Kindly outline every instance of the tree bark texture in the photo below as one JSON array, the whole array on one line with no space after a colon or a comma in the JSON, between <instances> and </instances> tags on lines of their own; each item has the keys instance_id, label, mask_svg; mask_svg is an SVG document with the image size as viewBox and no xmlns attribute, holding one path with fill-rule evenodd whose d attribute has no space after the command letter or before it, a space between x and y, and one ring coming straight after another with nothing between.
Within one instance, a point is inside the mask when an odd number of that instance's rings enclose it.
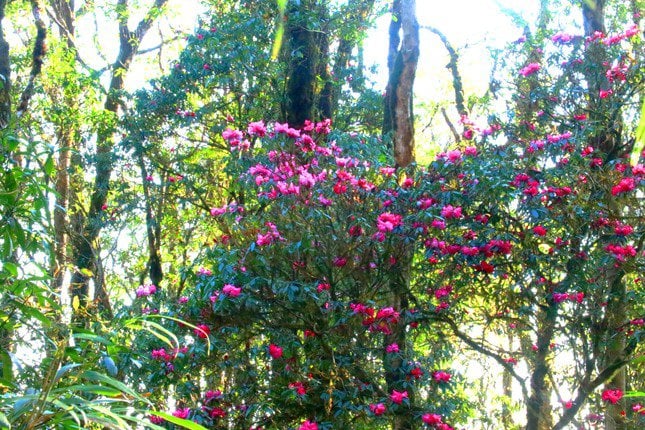
<instances>
[{"instance_id":1,"label":"tree bark texture","mask_svg":"<svg viewBox=\"0 0 645 430\"><path fill-rule=\"evenodd\" d=\"M10 121L12 109L11 108L11 78L10 59L9 52L10 48L9 44L5 38L3 22L5 15L5 8L8 0L0 0L0 129L6 128Z\"/></svg>"},{"instance_id":2,"label":"tree bark texture","mask_svg":"<svg viewBox=\"0 0 645 430\"><path fill-rule=\"evenodd\" d=\"M291 127L300 128L304 125L305 121L314 119L314 110L316 98L316 79L317 73L320 69L321 55L321 48L318 44L320 38L311 27L311 19L308 15L318 10L317 0L303 0L297 5L293 3L288 13L287 30L290 54L289 63L289 73L287 83L287 107L286 118ZM323 51L328 50L328 46L323 46Z\"/></svg>"},{"instance_id":3,"label":"tree bark texture","mask_svg":"<svg viewBox=\"0 0 645 430\"><path fill-rule=\"evenodd\" d=\"M557 304L551 301L548 305L545 305L538 310L537 319L538 324L537 333L537 349L532 363L533 367L530 380L531 394L527 404L527 423L526 430L550 430L552 427L552 417L550 411L550 390L548 390L547 377L549 370L548 356L550 352L550 346L554 337L557 315Z\"/></svg>"},{"instance_id":4,"label":"tree bark texture","mask_svg":"<svg viewBox=\"0 0 645 430\"><path fill-rule=\"evenodd\" d=\"M395 160L398 167L405 167L414 161L414 145L413 87L419 55L419 27L416 17L416 0L393 0L393 17L390 27L390 47L388 55L389 79L386 91L383 133L384 137L391 136ZM403 38L399 39L399 29L402 33Z\"/></svg>"},{"instance_id":5,"label":"tree bark texture","mask_svg":"<svg viewBox=\"0 0 645 430\"><path fill-rule=\"evenodd\" d=\"M589 144L598 149L603 155L606 162L614 160L632 149L622 144L622 127L619 116L610 122L606 116L607 110L604 105L607 101L600 99L599 91L610 87L603 66L606 56L605 46L601 43L590 43L586 52L586 58L591 67L587 67L585 75L589 93L589 101L590 123L599 125L592 136ZM626 321L627 290L620 270L611 270L606 273L606 280L608 299L605 317L603 322L604 336L604 347L599 361L602 368L606 368L624 359L625 339L617 329ZM597 33L605 33L605 10L606 0L586 0L581 3L585 36L589 37ZM621 399L615 404L607 403L605 413L605 430L626 430L625 417L620 413L625 409L625 400ZM615 371L604 386L609 389L626 390L626 374L624 366Z\"/></svg>"}]
</instances>

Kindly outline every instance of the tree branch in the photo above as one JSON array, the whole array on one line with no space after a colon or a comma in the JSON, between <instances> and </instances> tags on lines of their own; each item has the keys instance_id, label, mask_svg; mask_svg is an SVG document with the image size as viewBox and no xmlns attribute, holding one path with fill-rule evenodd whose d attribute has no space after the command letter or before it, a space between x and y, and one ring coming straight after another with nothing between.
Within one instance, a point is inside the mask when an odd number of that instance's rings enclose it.
<instances>
[{"instance_id":1,"label":"tree branch","mask_svg":"<svg viewBox=\"0 0 645 430\"><path fill-rule=\"evenodd\" d=\"M45 41L47 34L47 29L41 15L42 11L42 7L39 0L31 0L32 14L34 18L37 32L32 53L32 67L28 83L22 92L16 114L20 116L27 110L29 102L33 95L35 80L37 76L41 73L44 57L46 54L46 46Z\"/></svg>"},{"instance_id":2,"label":"tree branch","mask_svg":"<svg viewBox=\"0 0 645 430\"><path fill-rule=\"evenodd\" d=\"M465 105L462 77L461 76L458 69L458 54L445 35L435 27L428 26L424 26L420 28L430 31L439 37L448 52L450 58L449 62L446 66L451 72L453 80L453 87L455 94L455 102L459 115L468 115Z\"/></svg>"}]
</instances>

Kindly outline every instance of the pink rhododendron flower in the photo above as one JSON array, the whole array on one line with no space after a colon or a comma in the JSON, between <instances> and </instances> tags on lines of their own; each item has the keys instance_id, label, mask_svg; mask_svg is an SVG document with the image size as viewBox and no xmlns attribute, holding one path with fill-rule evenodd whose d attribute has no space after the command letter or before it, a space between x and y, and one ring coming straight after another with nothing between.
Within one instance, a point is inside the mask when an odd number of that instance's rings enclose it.
<instances>
[{"instance_id":1,"label":"pink rhododendron flower","mask_svg":"<svg viewBox=\"0 0 645 430\"><path fill-rule=\"evenodd\" d=\"M243 134L242 131L229 128L228 128L223 132L222 133L222 137L230 143L233 142L238 142L243 138Z\"/></svg>"},{"instance_id":2,"label":"pink rhododendron flower","mask_svg":"<svg viewBox=\"0 0 645 430\"><path fill-rule=\"evenodd\" d=\"M190 408L179 408L172 413L172 415L179 418L184 419L188 418L188 417L190 413Z\"/></svg>"},{"instance_id":3,"label":"pink rhododendron flower","mask_svg":"<svg viewBox=\"0 0 645 430\"><path fill-rule=\"evenodd\" d=\"M391 232L395 228L401 225L402 221L402 216L398 214L394 214L386 212L379 215L377 219L377 227L379 231L384 232Z\"/></svg>"},{"instance_id":4,"label":"pink rhododendron flower","mask_svg":"<svg viewBox=\"0 0 645 430\"><path fill-rule=\"evenodd\" d=\"M605 99L611 96L613 93L612 89L606 89L608 90L602 89L599 92L599 98L604 99Z\"/></svg>"},{"instance_id":5,"label":"pink rhododendron flower","mask_svg":"<svg viewBox=\"0 0 645 430\"><path fill-rule=\"evenodd\" d=\"M197 275L204 276L208 276L212 275L212 271L206 268L202 267L200 267L197 272Z\"/></svg>"},{"instance_id":6,"label":"pink rhododendron flower","mask_svg":"<svg viewBox=\"0 0 645 430\"><path fill-rule=\"evenodd\" d=\"M400 404L405 400L403 399L408 399L408 393L409 392L405 391L400 392L396 390L393 390L390 396L391 401L396 404Z\"/></svg>"},{"instance_id":7,"label":"pink rhododendron flower","mask_svg":"<svg viewBox=\"0 0 645 430\"><path fill-rule=\"evenodd\" d=\"M227 284L223 286L222 291L224 294L230 297L238 297L241 293L241 288L235 286L231 284Z\"/></svg>"},{"instance_id":8,"label":"pink rhododendron flower","mask_svg":"<svg viewBox=\"0 0 645 430\"><path fill-rule=\"evenodd\" d=\"M443 371L437 371L433 373L433 377L435 381L445 383L449 382L451 375L450 373Z\"/></svg>"},{"instance_id":9,"label":"pink rhododendron flower","mask_svg":"<svg viewBox=\"0 0 645 430\"><path fill-rule=\"evenodd\" d=\"M614 227L614 231L616 235L625 236L632 234L634 230L632 226L628 224L618 224Z\"/></svg>"},{"instance_id":10,"label":"pink rhododendron flower","mask_svg":"<svg viewBox=\"0 0 645 430\"><path fill-rule=\"evenodd\" d=\"M532 230L535 235L540 236L545 236L547 232L547 231L543 226L539 225L537 226L535 226Z\"/></svg>"},{"instance_id":11,"label":"pink rhododendron flower","mask_svg":"<svg viewBox=\"0 0 645 430\"><path fill-rule=\"evenodd\" d=\"M307 420L301 424L298 430L318 430L318 426L317 423Z\"/></svg>"},{"instance_id":12,"label":"pink rhododendron flower","mask_svg":"<svg viewBox=\"0 0 645 430\"><path fill-rule=\"evenodd\" d=\"M149 415L148 418L152 424L163 424L165 420L161 417L153 415Z\"/></svg>"},{"instance_id":13,"label":"pink rhododendron flower","mask_svg":"<svg viewBox=\"0 0 645 430\"><path fill-rule=\"evenodd\" d=\"M628 257L635 257L637 253L636 249L632 245L608 244L605 248L605 250L612 254L618 261L624 261Z\"/></svg>"},{"instance_id":14,"label":"pink rhododendron flower","mask_svg":"<svg viewBox=\"0 0 645 430\"><path fill-rule=\"evenodd\" d=\"M615 404L623 397L623 392L619 389L607 389L602 392L602 397L601 395L602 400L610 403Z\"/></svg>"},{"instance_id":15,"label":"pink rhododendron flower","mask_svg":"<svg viewBox=\"0 0 645 430\"><path fill-rule=\"evenodd\" d=\"M222 396L222 392L219 390L208 390L204 395L205 398L208 402L208 400L220 398Z\"/></svg>"},{"instance_id":16,"label":"pink rhododendron flower","mask_svg":"<svg viewBox=\"0 0 645 430\"><path fill-rule=\"evenodd\" d=\"M317 287L317 292L319 293L329 290L331 287L332 286L328 283L319 283Z\"/></svg>"},{"instance_id":17,"label":"pink rhododendron flower","mask_svg":"<svg viewBox=\"0 0 645 430\"><path fill-rule=\"evenodd\" d=\"M462 154L460 150L456 149L457 150L452 150L447 152L446 156L449 161L454 164L456 164L460 162L462 158Z\"/></svg>"},{"instance_id":18,"label":"pink rhododendron flower","mask_svg":"<svg viewBox=\"0 0 645 430\"><path fill-rule=\"evenodd\" d=\"M227 415L226 411L223 409L219 407L214 407L209 414L210 417L214 419L223 418Z\"/></svg>"},{"instance_id":19,"label":"pink rhododendron flower","mask_svg":"<svg viewBox=\"0 0 645 430\"><path fill-rule=\"evenodd\" d=\"M392 176L396 171L397 170L393 167L381 167L379 170L379 172L385 176Z\"/></svg>"},{"instance_id":20,"label":"pink rhododendron flower","mask_svg":"<svg viewBox=\"0 0 645 430\"><path fill-rule=\"evenodd\" d=\"M521 69L519 73L523 76L526 77L535 73L540 70L541 66L539 64L535 63L531 63Z\"/></svg>"},{"instance_id":21,"label":"pink rhododendron flower","mask_svg":"<svg viewBox=\"0 0 645 430\"><path fill-rule=\"evenodd\" d=\"M269 353L273 359L280 359L283 355L283 348L279 346L272 343L269 346Z\"/></svg>"},{"instance_id":22,"label":"pink rhododendron flower","mask_svg":"<svg viewBox=\"0 0 645 430\"><path fill-rule=\"evenodd\" d=\"M446 219L457 219L462 217L463 216L461 207L454 207L451 205L447 205L442 208L441 213L442 217Z\"/></svg>"},{"instance_id":23,"label":"pink rhododendron flower","mask_svg":"<svg viewBox=\"0 0 645 430\"><path fill-rule=\"evenodd\" d=\"M149 284L145 285L140 285L136 290L136 296L139 297L146 297L155 294L157 290L157 287L153 284Z\"/></svg>"},{"instance_id":24,"label":"pink rhododendron flower","mask_svg":"<svg viewBox=\"0 0 645 430\"><path fill-rule=\"evenodd\" d=\"M306 389L303 383L298 381L296 382L290 383L287 388L293 389L296 393L296 394L300 396L304 396L306 393Z\"/></svg>"},{"instance_id":25,"label":"pink rhododendron flower","mask_svg":"<svg viewBox=\"0 0 645 430\"><path fill-rule=\"evenodd\" d=\"M469 146L465 148L464 153L465 155L473 157L477 156L477 148L473 146Z\"/></svg>"},{"instance_id":26,"label":"pink rhododendron flower","mask_svg":"<svg viewBox=\"0 0 645 430\"><path fill-rule=\"evenodd\" d=\"M410 370L410 376L411 376L415 379L420 379L423 375L424 374L423 370L419 367L416 367Z\"/></svg>"},{"instance_id":27,"label":"pink rhododendron flower","mask_svg":"<svg viewBox=\"0 0 645 430\"><path fill-rule=\"evenodd\" d=\"M619 183L612 188L611 192L613 196L620 194L631 191L635 189L636 185L635 179L632 177L622 178Z\"/></svg>"},{"instance_id":28,"label":"pink rhododendron flower","mask_svg":"<svg viewBox=\"0 0 645 430\"><path fill-rule=\"evenodd\" d=\"M560 303L568 299L569 297L570 296L566 293L559 293L555 292L557 293L553 293L552 297L554 302L556 303Z\"/></svg>"},{"instance_id":29,"label":"pink rhododendron flower","mask_svg":"<svg viewBox=\"0 0 645 430\"><path fill-rule=\"evenodd\" d=\"M194 331L195 333L198 337L203 339L207 338L210 333L210 329L207 325L203 324L197 325Z\"/></svg>"},{"instance_id":30,"label":"pink rhododendron flower","mask_svg":"<svg viewBox=\"0 0 645 430\"><path fill-rule=\"evenodd\" d=\"M438 219L434 219L431 223L431 227L439 230L443 230L446 228L446 224L445 221Z\"/></svg>"},{"instance_id":31,"label":"pink rhododendron flower","mask_svg":"<svg viewBox=\"0 0 645 430\"><path fill-rule=\"evenodd\" d=\"M247 131L249 135L255 136L262 137L266 135L266 127L263 121L256 121L258 122L253 122L249 123Z\"/></svg>"},{"instance_id":32,"label":"pink rhododendron flower","mask_svg":"<svg viewBox=\"0 0 645 430\"><path fill-rule=\"evenodd\" d=\"M442 423L442 419L441 415L437 414L436 414L427 413L422 416L422 420L425 424L432 425L440 424Z\"/></svg>"},{"instance_id":33,"label":"pink rhododendron flower","mask_svg":"<svg viewBox=\"0 0 645 430\"><path fill-rule=\"evenodd\" d=\"M551 37L551 41L555 43L564 44L571 42L573 40L574 36L563 32L558 32Z\"/></svg>"},{"instance_id":34,"label":"pink rhododendron flower","mask_svg":"<svg viewBox=\"0 0 645 430\"><path fill-rule=\"evenodd\" d=\"M397 353L400 351L399 348L398 344L394 343L387 345L386 350L387 353Z\"/></svg>"},{"instance_id":35,"label":"pink rhododendron flower","mask_svg":"<svg viewBox=\"0 0 645 430\"><path fill-rule=\"evenodd\" d=\"M369 407L372 413L377 416L383 415L386 411L386 406L382 403L378 403L376 404L370 404Z\"/></svg>"},{"instance_id":36,"label":"pink rhododendron flower","mask_svg":"<svg viewBox=\"0 0 645 430\"><path fill-rule=\"evenodd\" d=\"M337 256L333 258L332 263L335 267L344 267L347 263L348 262L347 258L338 256Z\"/></svg>"}]
</instances>

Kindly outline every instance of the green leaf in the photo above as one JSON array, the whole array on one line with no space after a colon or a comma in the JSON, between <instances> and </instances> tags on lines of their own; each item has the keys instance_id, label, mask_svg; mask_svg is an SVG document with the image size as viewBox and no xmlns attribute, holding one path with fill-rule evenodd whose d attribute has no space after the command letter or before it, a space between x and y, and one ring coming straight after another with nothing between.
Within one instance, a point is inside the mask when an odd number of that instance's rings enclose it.
<instances>
[{"instance_id":1,"label":"green leaf","mask_svg":"<svg viewBox=\"0 0 645 430\"><path fill-rule=\"evenodd\" d=\"M192 421L179 418L169 414L161 412L155 411L151 411L151 414L165 419L165 420L177 425L181 426L181 427L193 430L207 430L206 428Z\"/></svg>"},{"instance_id":2,"label":"green leaf","mask_svg":"<svg viewBox=\"0 0 645 430\"><path fill-rule=\"evenodd\" d=\"M9 430L11 429L11 425L6 416L6 415L1 412L0 413L0 429L5 430Z\"/></svg>"},{"instance_id":3,"label":"green leaf","mask_svg":"<svg viewBox=\"0 0 645 430\"><path fill-rule=\"evenodd\" d=\"M18 275L18 268L16 264L8 262L3 262L3 270L4 270L9 273L9 275L13 277L17 277Z\"/></svg>"},{"instance_id":4,"label":"green leaf","mask_svg":"<svg viewBox=\"0 0 645 430\"><path fill-rule=\"evenodd\" d=\"M113 342L101 336L95 335L97 334L85 333L76 333L72 336L76 339L77 339L87 340L94 343L100 343L109 346L113 345Z\"/></svg>"},{"instance_id":5,"label":"green leaf","mask_svg":"<svg viewBox=\"0 0 645 430\"><path fill-rule=\"evenodd\" d=\"M57 371L55 376L54 381L58 381L63 376L71 370L80 366L80 364L76 363L72 363L63 366Z\"/></svg>"},{"instance_id":6,"label":"green leaf","mask_svg":"<svg viewBox=\"0 0 645 430\"><path fill-rule=\"evenodd\" d=\"M636 141L633 149L631 155L631 164L636 165L640 157L641 152L645 149L645 101L643 101L640 118L639 124L636 130Z\"/></svg>"},{"instance_id":7,"label":"green leaf","mask_svg":"<svg viewBox=\"0 0 645 430\"><path fill-rule=\"evenodd\" d=\"M81 376L87 379L95 381L102 382L115 388L121 391L121 392L141 401L147 401L132 389L123 383L106 375L93 371L86 371L81 374Z\"/></svg>"},{"instance_id":8,"label":"green leaf","mask_svg":"<svg viewBox=\"0 0 645 430\"><path fill-rule=\"evenodd\" d=\"M114 361L110 356L105 355L101 357L100 362L110 375L111 376L116 376L118 373L118 369Z\"/></svg>"}]
</instances>

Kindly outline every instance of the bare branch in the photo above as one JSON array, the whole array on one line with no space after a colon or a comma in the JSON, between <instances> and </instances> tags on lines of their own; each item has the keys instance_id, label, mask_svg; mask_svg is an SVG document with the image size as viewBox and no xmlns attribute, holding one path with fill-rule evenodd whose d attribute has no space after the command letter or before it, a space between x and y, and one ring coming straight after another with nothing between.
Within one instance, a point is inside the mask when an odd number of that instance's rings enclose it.
<instances>
[{"instance_id":1,"label":"bare branch","mask_svg":"<svg viewBox=\"0 0 645 430\"><path fill-rule=\"evenodd\" d=\"M428 26L424 26L420 28L430 31L439 37L448 52L450 58L449 62L446 66L451 72L453 80L453 87L455 94L455 102L459 115L467 115L468 113L465 105L464 96L463 83L458 67L458 61L459 55L455 49L444 34L435 27Z\"/></svg>"},{"instance_id":2,"label":"bare branch","mask_svg":"<svg viewBox=\"0 0 645 430\"><path fill-rule=\"evenodd\" d=\"M446 123L450 129L454 137L456 142L460 142L461 139L459 134L449 118L444 107L441 107L441 112L443 116Z\"/></svg>"}]
</instances>

